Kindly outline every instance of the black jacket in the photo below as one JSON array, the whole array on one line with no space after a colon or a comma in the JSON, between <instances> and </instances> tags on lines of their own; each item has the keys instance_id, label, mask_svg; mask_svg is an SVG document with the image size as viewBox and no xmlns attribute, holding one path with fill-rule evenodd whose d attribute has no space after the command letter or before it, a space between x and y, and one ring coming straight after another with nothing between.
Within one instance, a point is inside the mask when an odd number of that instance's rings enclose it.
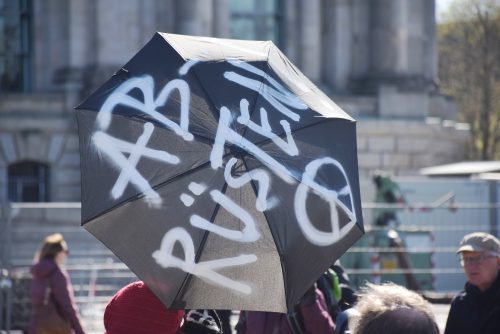
<instances>
[{"instance_id":1,"label":"black jacket","mask_svg":"<svg viewBox=\"0 0 500 334\"><path fill-rule=\"evenodd\" d=\"M476 287L468 283L465 286L465 290L458 294L452 301L444 334L472 334L476 333L487 334L500 334L500 270L496 279L492 286L487 291L482 292Z\"/></svg>"}]
</instances>

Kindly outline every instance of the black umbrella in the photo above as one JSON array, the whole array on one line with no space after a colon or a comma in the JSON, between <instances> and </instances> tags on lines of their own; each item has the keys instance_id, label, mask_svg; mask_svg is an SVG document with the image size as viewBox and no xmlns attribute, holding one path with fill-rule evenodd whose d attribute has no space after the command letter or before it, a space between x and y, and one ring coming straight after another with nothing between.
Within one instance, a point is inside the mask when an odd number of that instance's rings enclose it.
<instances>
[{"instance_id":1,"label":"black umbrella","mask_svg":"<svg viewBox=\"0 0 500 334\"><path fill-rule=\"evenodd\" d=\"M285 312L295 304L316 279L363 234L358 177L355 122L302 74L271 42L229 40L158 33L127 64L77 108L81 158L82 188L82 225L109 248L157 294L168 308L240 309Z\"/></svg>"}]
</instances>

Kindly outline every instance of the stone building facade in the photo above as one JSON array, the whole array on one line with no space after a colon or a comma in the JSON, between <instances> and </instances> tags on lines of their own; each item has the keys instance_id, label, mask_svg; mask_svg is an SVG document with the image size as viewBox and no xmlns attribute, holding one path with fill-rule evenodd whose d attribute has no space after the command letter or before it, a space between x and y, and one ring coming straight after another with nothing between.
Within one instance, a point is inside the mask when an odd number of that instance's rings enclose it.
<instances>
[{"instance_id":1,"label":"stone building facade","mask_svg":"<svg viewBox=\"0 0 500 334\"><path fill-rule=\"evenodd\" d=\"M272 39L301 70L358 121L358 154L362 188L370 188L370 174L378 168L399 175L416 175L419 168L463 159L469 134L467 127L454 122L455 114L453 102L439 93L434 12L435 0L137 0L12 0L0 3L0 17L4 22L0 29L0 76L0 200L9 198L23 201L80 201L80 183L78 144L73 107L129 59L158 31L183 34L235 38ZM364 200L371 200L366 194Z\"/></svg>"}]
</instances>

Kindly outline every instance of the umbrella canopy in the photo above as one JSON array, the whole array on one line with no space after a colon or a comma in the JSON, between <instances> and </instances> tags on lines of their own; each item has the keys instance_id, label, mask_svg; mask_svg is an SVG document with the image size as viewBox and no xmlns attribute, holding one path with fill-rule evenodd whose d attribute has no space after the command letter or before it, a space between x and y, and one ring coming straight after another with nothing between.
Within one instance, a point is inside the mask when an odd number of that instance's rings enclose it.
<instances>
[{"instance_id":1,"label":"umbrella canopy","mask_svg":"<svg viewBox=\"0 0 500 334\"><path fill-rule=\"evenodd\" d=\"M131 60L77 108L82 180L82 225L116 254L170 308L237 309L285 312L292 307L319 276L363 234L358 175L355 122L312 83L269 41L244 41L157 33Z\"/></svg>"}]
</instances>

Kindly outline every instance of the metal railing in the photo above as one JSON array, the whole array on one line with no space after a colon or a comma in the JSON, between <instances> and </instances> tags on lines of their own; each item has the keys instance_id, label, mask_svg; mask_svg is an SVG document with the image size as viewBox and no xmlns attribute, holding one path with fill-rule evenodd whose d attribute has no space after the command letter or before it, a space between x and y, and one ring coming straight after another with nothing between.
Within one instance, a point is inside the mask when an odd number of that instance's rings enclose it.
<instances>
[{"instance_id":1,"label":"metal railing","mask_svg":"<svg viewBox=\"0 0 500 334\"><path fill-rule=\"evenodd\" d=\"M484 231L498 236L500 229L500 204L466 203L454 203L445 207L436 204L384 205L373 203L362 203L366 234L355 243L341 259L354 287L359 287L366 281L376 282L391 281L425 292L430 291L445 294L452 294L462 289L465 279L455 252L463 235L475 231ZM3 276L0 277L0 311L0 329L15 329L21 326L14 318L19 314L26 319L29 309L28 286L29 278L28 269L34 251L46 234L62 231L71 246L79 243L98 242L80 226L80 203L5 203L1 206L0 225L0 257ZM136 279L127 267L102 246L99 250L86 247L75 247L71 251L67 268L72 280L77 302L88 330L98 332L102 330L102 316L104 308L111 295L128 282ZM371 223L380 210L392 210L397 218L387 226L375 226Z\"/></svg>"},{"instance_id":2,"label":"metal railing","mask_svg":"<svg viewBox=\"0 0 500 334\"><path fill-rule=\"evenodd\" d=\"M341 259L342 263L351 277L353 283L357 288L368 281L377 283L383 281L392 281L417 290L452 294L462 289L465 282L465 278L456 253L460 241L464 235L471 232L480 231L490 233L498 237L500 210L500 204L466 203L453 203L445 207L422 204L404 205L384 205L373 203L363 203L363 213L365 221L365 234ZM386 226L375 226L371 223L380 210L392 210L396 219ZM417 285L412 285L411 279L416 280Z\"/></svg>"}]
</instances>

